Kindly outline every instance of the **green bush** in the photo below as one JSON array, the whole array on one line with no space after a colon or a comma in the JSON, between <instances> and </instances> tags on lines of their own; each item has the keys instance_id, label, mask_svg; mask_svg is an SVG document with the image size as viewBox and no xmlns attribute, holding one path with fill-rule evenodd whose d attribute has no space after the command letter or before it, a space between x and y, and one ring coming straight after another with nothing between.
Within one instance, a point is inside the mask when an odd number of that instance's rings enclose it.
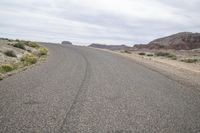
<instances>
[{"instance_id":1,"label":"green bush","mask_svg":"<svg viewBox=\"0 0 200 133\"><path fill-rule=\"evenodd\" d=\"M37 59L38 60L36 56L32 54L31 55L29 54L25 54L27 55L23 55L21 58L21 60L24 64L25 65L29 65L37 63Z\"/></svg>"},{"instance_id":2,"label":"green bush","mask_svg":"<svg viewBox=\"0 0 200 133\"><path fill-rule=\"evenodd\" d=\"M3 80L3 76L4 75L0 74L0 80Z\"/></svg>"},{"instance_id":3,"label":"green bush","mask_svg":"<svg viewBox=\"0 0 200 133\"><path fill-rule=\"evenodd\" d=\"M155 55L158 56L162 56L166 57L170 55L170 53L166 52L156 52Z\"/></svg>"},{"instance_id":4,"label":"green bush","mask_svg":"<svg viewBox=\"0 0 200 133\"><path fill-rule=\"evenodd\" d=\"M18 39L14 40L17 42L20 42L20 40Z\"/></svg>"},{"instance_id":5,"label":"green bush","mask_svg":"<svg viewBox=\"0 0 200 133\"><path fill-rule=\"evenodd\" d=\"M124 53L131 54L131 51L127 50L124 50Z\"/></svg>"},{"instance_id":6,"label":"green bush","mask_svg":"<svg viewBox=\"0 0 200 133\"><path fill-rule=\"evenodd\" d=\"M13 45L13 46L18 48L26 50L25 49L25 44L22 42L17 42L17 43Z\"/></svg>"},{"instance_id":7,"label":"green bush","mask_svg":"<svg viewBox=\"0 0 200 133\"><path fill-rule=\"evenodd\" d=\"M3 80L4 76L4 75L0 73L0 80Z\"/></svg>"},{"instance_id":8,"label":"green bush","mask_svg":"<svg viewBox=\"0 0 200 133\"><path fill-rule=\"evenodd\" d=\"M155 56L152 54L147 54L147 56Z\"/></svg>"},{"instance_id":9,"label":"green bush","mask_svg":"<svg viewBox=\"0 0 200 133\"><path fill-rule=\"evenodd\" d=\"M172 54L168 55L167 57L172 59L173 60L177 60L177 56Z\"/></svg>"},{"instance_id":10,"label":"green bush","mask_svg":"<svg viewBox=\"0 0 200 133\"><path fill-rule=\"evenodd\" d=\"M155 55L157 56L161 56L169 58L171 58L172 60L176 60L177 59L176 55L166 52L156 52Z\"/></svg>"},{"instance_id":11,"label":"green bush","mask_svg":"<svg viewBox=\"0 0 200 133\"><path fill-rule=\"evenodd\" d=\"M26 45L30 47L37 48L41 47L35 42L33 42L27 41L29 42L25 42L25 46Z\"/></svg>"},{"instance_id":12,"label":"green bush","mask_svg":"<svg viewBox=\"0 0 200 133\"><path fill-rule=\"evenodd\" d=\"M137 54L141 55L145 55L147 54L143 52L141 52Z\"/></svg>"},{"instance_id":13,"label":"green bush","mask_svg":"<svg viewBox=\"0 0 200 133\"><path fill-rule=\"evenodd\" d=\"M14 51L12 50L8 50L4 52L5 55L11 57L17 57Z\"/></svg>"},{"instance_id":14,"label":"green bush","mask_svg":"<svg viewBox=\"0 0 200 133\"><path fill-rule=\"evenodd\" d=\"M40 56L42 56L47 55L48 51L46 48L42 47L38 49L39 55Z\"/></svg>"},{"instance_id":15,"label":"green bush","mask_svg":"<svg viewBox=\"0 0 200 133\"><path fill-rule=\"evenodd\" d=\"M193 59L190 58L186 59L181 59L182 62L191 63L195 63L199 60L197 59Z\"/></svg>"},{"instance_id":16,"label":"green bush","mask_svg":"<svg viewBox=\"0 0 200 133\"><path fill-rule=\"evenodd\" d=\"M13 40L12 39L8 39L8 42L12 42Z\"/></svg>"},{"instance_id":17,"label":"green bush","mask_svg":"<svg viewBox=\"0 0 200 133\"><path fill-rule=\"evenodd\" d=\"M10 64L4 64L0 65L0 72L4 73L9 72L13 70L13 66Z\"/></svg>"}]
</instances>

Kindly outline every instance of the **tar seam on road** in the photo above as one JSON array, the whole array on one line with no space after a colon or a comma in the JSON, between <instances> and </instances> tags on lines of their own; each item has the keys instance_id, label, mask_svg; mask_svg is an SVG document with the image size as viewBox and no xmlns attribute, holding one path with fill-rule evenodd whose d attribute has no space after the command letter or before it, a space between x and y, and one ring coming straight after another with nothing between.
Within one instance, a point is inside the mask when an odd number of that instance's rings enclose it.
<instances>
[{"instance_id":1,"label":"tar seam on road","mask_svg":"<svg viewBox=\"0 0 200 133\"><path fill-rule=\"evenodd\" d=\"M67 119L70 113L73 109L74 108L78 98L81 93L81 91L84 86L86 81L89 76L89 65L90 65L88 60L85 55L81 54L82 53L75 51L82 56L86 63L86 66L83 79L81 82L81 83L75 96L70 107L69 108L66 112L64 119L59 130L58 129L58 133L62 133L64 132L63 129L65 124L67 124ZM63 47L65 47L64 45Z\"/></svg>"}]
</instances>

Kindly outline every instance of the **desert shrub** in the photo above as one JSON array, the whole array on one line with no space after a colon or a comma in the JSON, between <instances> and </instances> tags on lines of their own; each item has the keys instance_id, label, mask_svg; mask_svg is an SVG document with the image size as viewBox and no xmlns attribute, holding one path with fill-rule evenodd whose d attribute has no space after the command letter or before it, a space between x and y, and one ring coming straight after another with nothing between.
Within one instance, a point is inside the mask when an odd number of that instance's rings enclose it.
<instances>
[{"instance_id":1,"label":"desert shrub","mask_svg":"<svg viewBox=\"0 0 200 133\"><path fill-rule=\"evenodd\" d=\"M39 43L33 42L27 41L29 42L25 42L25 46L26 45L30 47L37 48L41 47L37 44Z\"/></svg>"},{"instance_id":2,"label":"desert shrub","mask_svg":"<svg viewBox=\"0 0 200 133\"><path fill-rule=\"evenodd\" d=\"M198 59L194 59L189 58L185 59L181 59L182 62L191 63L195 63L199 60Z\"/></svg>"},{"instance_id":3,"label":"desert shrub","mask_svg":"<svg viewBox=\"0 0 200 133\"><path fill-rule=\"evenodd\" d=\"M147 54L143 52L141 52L137 54L141 55L145 55Z\"/></svg>"},{"instance_id":4,"label":"desert shrub","mask_svg":"<svg viewBox=\"0 0 200 133\"><path fill-rule=\"evenodd\" d=\"M124 50L124 53L131 54L131 51L127 50Z\"/></svg>"},{"instance_id":5,"label":"desert shrub","mask_svg":"<svg viewBox=\"0 0 200 133\"><path fill-rule=\"evenodd\" d=\"M13 66L10 64L4 64L0 65L0 72L4 73L9 72L13 70Z\"/></svg>"},{"instance_id":6,"label":"desert shrub","mask_svg":"<svg viewBox=\"0 0 200 133\"><path fill-rule=\"evenodd\" d=\"M32 54L31 55L29 54L25 54L27 55L23 55L20 60L25 64L23 65L28 65L35 64L37 61L38 60L36 56Z\"/></svg>"},{"instance_id":7,"label":"desert shrub","mask_svg":"<svg viewBox=\"0 0 200 133\"><path fill-rule=\"evenodd\" d=\"M177 58L176 55L166 52L156 52L155 55L157 56L161 56L173 59L174 60L178 59Z\"/></svg>"},{"instance_id":8,"label":"desert shrub","mask_svg":"<svg viewBox=\"0 0 200 133\"><path fill-rule=\"evenodd\" d=\"M22 48L20 49L25 49L25 46L27 46L35 48L39 48L40 47L36 42L26 41L21 40L20 42L20 40L16 40L17 43L13 45L15 46L13 47Z\"/></svg>"},{"instance_id":9,"label":"desert shrub","mask_svg":"<svg viewBox=\"0 0 200 133\"><path fill-rule=\"evenodd\" d=\"M11 39L7 39L8 42L13 42L13 40Z\"/></svg>"},{"instance_id":10,"label":"desert shrub","mask_svg":"<svg viewBox=\"0 0 200 133\"><path fill-rule=\"evenodd\" d=\"M38 52L39 56L47 55L48 51L46 48L42 47L38 49L39 54Z\"/></svg>"},{"instance_id":11,"label":"desert shrub","mask_svg":"<svg viewBox=\"0 0 200 133\"><path fill-rule=\"evenodd\" d=\"M166 52L156 52L155 55L158 56L162 56L166 57L170 55L170 53Z\"/></svg>"},{"instance_id":12,"label":"desert shrub","mask_svg":"<svg viewBox=\"0 0 200 133\"><path fill-rule=\"evenodd\" d=\"M22 42L17 42L17 43L13 45L13 46L18 48L26 50L25 49L25 44Z\"/></svg>"},{"instance_id":13,"label":"desert shrub","mask_svg":"<svg viewBox=\"0 0 200 133\"><path fill-rule=\"evenodd\" d=\"M7 43L7 45L13 46L13 44L11 43Z\"/></svg>"},{"instance_id":14,"label":"desert shrub","mask_svg":"<svg viewBox=\"0 0 200 133\"><path fill-rule=\"evenodd\" d=\"M173 54L169 54L167 57L172 59L173 60L177 60L177 56Z\"/></svg>"},{"instance_id":15,"label":"desert shrub","mask_svg":"<svg viewBox=\"0 0 200 133\"><path fill-rule=\"evenodd\" d=\"M4 52L5 55L11 57L17 57L14 51L12 50L8 50Z\"/></svg>"},{"instance_id":16,"label":"desert shrub","mask_svg":"<svg viewBox=\"0 0 200 133\"><path fill-rule=\"evenodd\" d=\"M4 75L0 74L0 80L3 80L3 76Z\"/></svg>"},{"instance_id":17,"label":"desert shrub","mask_svg":"<svg viewBox=\"0 0 200 133\"><path fill-rule=\"evenodd\" d=\"M20 40L18 39L14 40L17 42L20 42Z\"/></svg>"},{"instance_id":18,"label":"desert shrub","mask_svg":"<svg viewBox=\"0 0 200 133\"><path fill-rule=\"evenodd\" d=\"M3 40L10 40L7 38L0 38Z\"/></svg>"},{"instance_id":19,"label":"desert shrub","mask_svg":"<svg viewBox=\"0 0 200 133\"><path fill-rule=\"evenodd\" d=\"M147 54L147 56L155 56L152 54Z\"/></svg>"}]
</instances>

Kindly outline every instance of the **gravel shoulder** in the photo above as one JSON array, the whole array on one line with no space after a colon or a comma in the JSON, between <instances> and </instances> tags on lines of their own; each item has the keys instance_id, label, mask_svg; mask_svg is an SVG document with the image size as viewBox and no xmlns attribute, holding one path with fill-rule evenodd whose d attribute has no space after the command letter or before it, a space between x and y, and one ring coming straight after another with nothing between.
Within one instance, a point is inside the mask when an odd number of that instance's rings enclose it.
<instances>
[{"instance_id":1,"label":"gravel shoulder","mask_svg":"<svg viewBox=\"0 0 200 133\"><path fill-rule=\"evenodd\" d=\"M139 55L136 53L132 52L131 54L129 53L123 53L120 51L114 51L102 49L99 50L101 50L109 52L120 55L124 57L129 58L153 70L165 75L172 79L181 83L188 86L192 86L194 88L200 89L200 64L190 64L174 60L172 60L164 58L160 58L144 56ZM96 49L95 47L94 49Z\"/></svg>"}]
</instances>

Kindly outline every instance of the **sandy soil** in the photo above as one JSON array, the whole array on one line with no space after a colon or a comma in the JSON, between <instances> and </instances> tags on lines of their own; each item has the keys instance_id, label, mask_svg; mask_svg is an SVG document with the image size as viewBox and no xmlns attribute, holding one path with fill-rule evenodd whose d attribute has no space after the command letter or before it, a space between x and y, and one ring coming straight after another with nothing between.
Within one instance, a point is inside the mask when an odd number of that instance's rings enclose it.
<instances>
[{"instance_id":1,"label":"sandy soil","mask_svg":"<svg viewBox=\"0 0 200 133\"><path fill-rule=\"evenodd\" d=\"M118 51L104 50L106 51L121 55L122 56L132 59L138 63L143 65L147 67L168 77L171 79L175 80L180 83L185 85L194 87L195 88L200 89L200 65L199 63L193 64L195 63L186 63L175 60L168 59L166 58L154 57L150 57L138 55L138 54L133 52L130 54L124 53L120 53L122 52Z\"/></svg>"},{"instance_id":2,"label":"sandy soil","mask_svg":"<svg viewBox=\"0 0 200 133\"><path fill-rule=\"evenodd\" d=\"M144 64L156 71L162 72L164 74L169 75L174 75L175 80L180 81L178 82L184 83L188 85L193 86L196 88L200 89L200 65L198 64L191 64L177 61L164 58L151 57L141 56L135 53L129 54L117 52L113 52L121 55L132 59L136 61Z\"/></svg>"},{"instance_id":3,"label":"sandy soil","mask_svg":"<svg viewBox=\"0 0 200 133\"><path fill-rule=\"evenodd\" d=\"M176 60L172 60L167 58L161 57L155 57L141 56L135 53L130 54L120 53L121 54L129 57L132 58L144 61L150 63L158 64L162 65L161 64L165 66L167 65L167 66L175 68L180 70L187 71L194 73L199 73L200 75L200 64L198 63L189 63L181 62Z\"/></svg>"}]
</instances>

